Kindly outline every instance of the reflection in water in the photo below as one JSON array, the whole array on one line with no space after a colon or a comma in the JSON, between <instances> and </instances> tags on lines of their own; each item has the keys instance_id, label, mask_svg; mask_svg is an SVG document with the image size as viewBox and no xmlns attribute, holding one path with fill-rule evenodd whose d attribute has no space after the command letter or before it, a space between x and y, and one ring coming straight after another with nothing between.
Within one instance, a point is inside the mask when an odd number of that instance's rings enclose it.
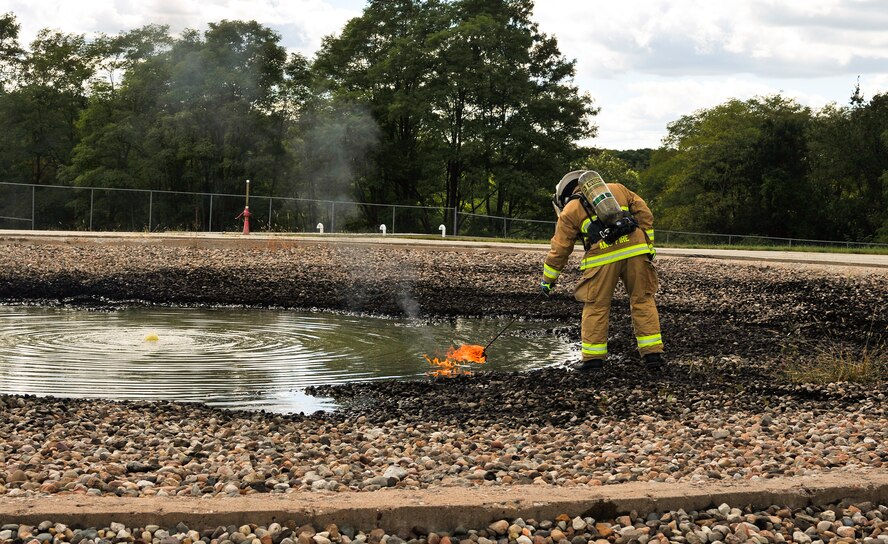
<instances>
[{"instance_id":1,"label":"reflection in water","mask_svg":"<svg viewBox=\"0 0 888 544\"><path fill-rule=\"evenodd\" d=\"M137 308L108 312L12 306L0 308L0 393L119 399L196 401L220 407L288 412L310 412L333 407L331 401L307 396L301 392L307 386L358 380L422 377L429 368L422 354L444 353L451 344L481 342L493 336L504 324L499 320L458 320L440 323L274 310ZM551 335L541 334L547 324L518 323L489 350L490 360L484 370L500 371L523 370L569 359L571 347ZM150 334L158 338L146 341Z\"/></svg>"}]
</instances>

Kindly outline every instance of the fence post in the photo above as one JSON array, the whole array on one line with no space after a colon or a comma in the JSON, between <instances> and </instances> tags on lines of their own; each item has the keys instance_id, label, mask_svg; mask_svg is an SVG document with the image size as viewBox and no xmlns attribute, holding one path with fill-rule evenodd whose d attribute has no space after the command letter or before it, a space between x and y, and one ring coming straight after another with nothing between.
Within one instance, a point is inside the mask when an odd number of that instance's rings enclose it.
<instances>
[{"instance_id":1,"label":"fence post","mask_svg":"<svg viewBox=\"0 0 888 544\"><path fill-rule=\"evenodd\" d=\"M32 219L31 217L32 229L30 230L35 230L35 198L36 186L32 186Z\"/></svg>"},{"instance_id":2,"label":"fence post","mask_svg":"<svg viewBox=\"0 0 888 544\"><path fill-rule=\"evenodd\" d=\"M728 245L732 245L732 235L728 235Z\"/></svg>"},{"instance_id":3,"label":"fence post","mask_svg":"<svg viewBox=\"0 0 888 544\"><path fill-rule=\"evenodd\" d=\"M94 195L94 189L90 189L90 202L89 225L89 231L93 231L93 217Z\"/></svg>"},{"instance_id":4,"label":"fence post","mask_svg":"<svg viewBox=\"0 0 888 544\"><path fill-rule=\"evenodd\" d=\"M335 220L335 202L331 202L331 210L330 227L329 232L332 233L334 232Z\"/></svg>"},{"instance_id":5,"label":"fence post","mask_svg":"<svg viewBox=\"0 0 888 544\"><path fill-rule=\"evenodd\" d=\"M149 207L148 228L148 232L152 232L152 224L153 202L153 191L149 191Z\"/></svg>"},{"instance_id":6,"label":"fence post","mask_svg":"<svg viewBox=\"0 0 888 544\"><path fill-rule=\"evenodd\" d=\"M506 217L503 217L503 238L507 238L507 234Z\"/></svg>"},{"instance_id":7,"label":"fence post","mask_svg":"<svg viewBox=\"0 0 888 544\"><path fill-rule=\"evenodd\" d=\"M454 205L453 210L453 223L452 236L456 236L457 234L458 218L458 207Z\"/></svg>"},{"instance_id":8,"label":"fence post","mask_svg":"<svg viewBox=\"0 0 888 544\"><path fill-rule=\"evenodd\" d=\"M273 197L269 197L268 221L267 228L270 233L272 229L272 209Z\"/></svg>"},{"instance_id":9,"label":"fence post","mask_svg":"<svg viewBox=\"0 0 888 544\"><path fill-rule=\"evenodd\" d=\"M395 232L395 217L396 207L394 204L392 207L392 219L391 224L392 226L391 231L393 235Z\"/></svg>"},{"instance_id":10,"label":"fence post","mask_svg":"<svg viewBox=\"0 0 888 544\"><path fill-rule=\"evenodd\" d=\"M214 195L210 194L209 212L208 227L208 232L212 232L212 228L213 208L213 201Z\"/></svg>"},{"instance_id":11,"label":"fence post","mask_svg":"<svg viewBox=\"0 0 888 544\"><path fill-rule=\"evenodd\" d=\"M666 237L666 245L670 244L669 243L669 240L670 234L667 230Z\"/></svg>"}]
</instances>

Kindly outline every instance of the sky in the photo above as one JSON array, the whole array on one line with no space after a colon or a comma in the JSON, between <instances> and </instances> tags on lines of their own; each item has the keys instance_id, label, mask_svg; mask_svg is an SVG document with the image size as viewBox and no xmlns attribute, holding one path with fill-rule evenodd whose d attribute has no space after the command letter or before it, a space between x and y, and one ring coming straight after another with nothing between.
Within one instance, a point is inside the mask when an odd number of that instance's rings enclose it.
<instances>
[{"instance_id":1,"label":"sky","mask_svg":"<svg viewBox=\"0 0 888 544\"><path fill-rule=\"evenodd\" d=\"M712 107L731 98L745 99L779 92L815 109L830 103L847 104L858 80L865 99L888 89L888 0L537 0L533 16L542 32L556 37L562 54L576 61L575 85L592 96L600 111L594 120L599 134L582 144L611 149L658 147L669 123L698 109ZM283 46L312 57L324 36L337 33L350 18L361 15L364 0L0 0L0 13L13 12L21 25L21 43L28 43L42 27L91 36L98 32L113 34L154 23L169 25L174 33L186 28L204 30L207 23L227 19L255 20L281 33Z\"/></svg>"}]
</instances>

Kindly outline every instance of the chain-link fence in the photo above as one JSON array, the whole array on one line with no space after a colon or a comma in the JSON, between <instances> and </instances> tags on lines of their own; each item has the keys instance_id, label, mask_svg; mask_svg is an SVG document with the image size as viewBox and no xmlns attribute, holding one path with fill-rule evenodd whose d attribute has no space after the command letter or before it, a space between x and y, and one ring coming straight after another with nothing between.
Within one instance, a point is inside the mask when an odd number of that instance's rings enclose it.
<instances>
[{"instance_id":1,"label":"chain-link fence","mask_svg":"<svg viewBox=\"0 0 888 544\"><path fill-rule=\"evenodd\" d=\"M241 215L245 206L245 195L112 188L35 185L0 182L0 229L115 231L150 232L175 231L234 232L243 229ZM373 204L352 202L249 195L251 230L273 232L380 233L384 224L386 233L438 233L441 225L453 225L453 208Z\"/></svg>"},{"instance_id":2,"label":"chain-link fence","mask_svg":"<svg viewBox=\"0 0 888 544\"><path fill-rule=\"evenodd\" d=\"M233 232L242 230L242 220L238 218L245 206L245 195L112 188L54 186L0 182L0 229L69 230L149 232L176 231ZM545 240L552 236L556 222L485 215L460 211L447 207L393 205L250 195L251 230L269 232L318 233L345 233L438 234L532 240ZM657 229L657 243L664 245L788 246L865 248L888 248L888 244L864 242L817 240L746 235L730 235L663 230Z\"/></svg>"}]
</instances>

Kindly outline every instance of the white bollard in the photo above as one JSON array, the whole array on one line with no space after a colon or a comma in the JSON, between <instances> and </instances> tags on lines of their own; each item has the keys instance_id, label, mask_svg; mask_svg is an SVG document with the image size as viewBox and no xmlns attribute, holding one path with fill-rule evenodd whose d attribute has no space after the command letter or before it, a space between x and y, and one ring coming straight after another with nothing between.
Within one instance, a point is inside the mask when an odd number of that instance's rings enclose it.
<instances>
[{"instance_id":1,"label":"white bollard","mask_svg":"<svg viewBox=\"0 0 888 544\"><path fill-rule=\"evenodd\" d=\"M438 229L441 233L442 237L446 237L446 226L443 224L441 224Z\"/></svg>"},{"instance_id":2,"label":"white bollard","mask_svg":"<svg viewBox=\"0 0 888 544\"><path fill-rule=\"evenodd\" d=\"M380 225L379 230L383 233L381 234L386 235L387 231L387 228L385 224L381 224L383 225Z\"/></svg>"},{"instance_id":3,"label":"white bollard","mask_svg":"<svg viewBox=\"0 0 888 544\"><path fill-rule=\"evenodd\" d=\"M324 227L323 223L318 223L316 227L319 231L319 233L323 234L324 232Z\"/></svg>"}]
</instances>

